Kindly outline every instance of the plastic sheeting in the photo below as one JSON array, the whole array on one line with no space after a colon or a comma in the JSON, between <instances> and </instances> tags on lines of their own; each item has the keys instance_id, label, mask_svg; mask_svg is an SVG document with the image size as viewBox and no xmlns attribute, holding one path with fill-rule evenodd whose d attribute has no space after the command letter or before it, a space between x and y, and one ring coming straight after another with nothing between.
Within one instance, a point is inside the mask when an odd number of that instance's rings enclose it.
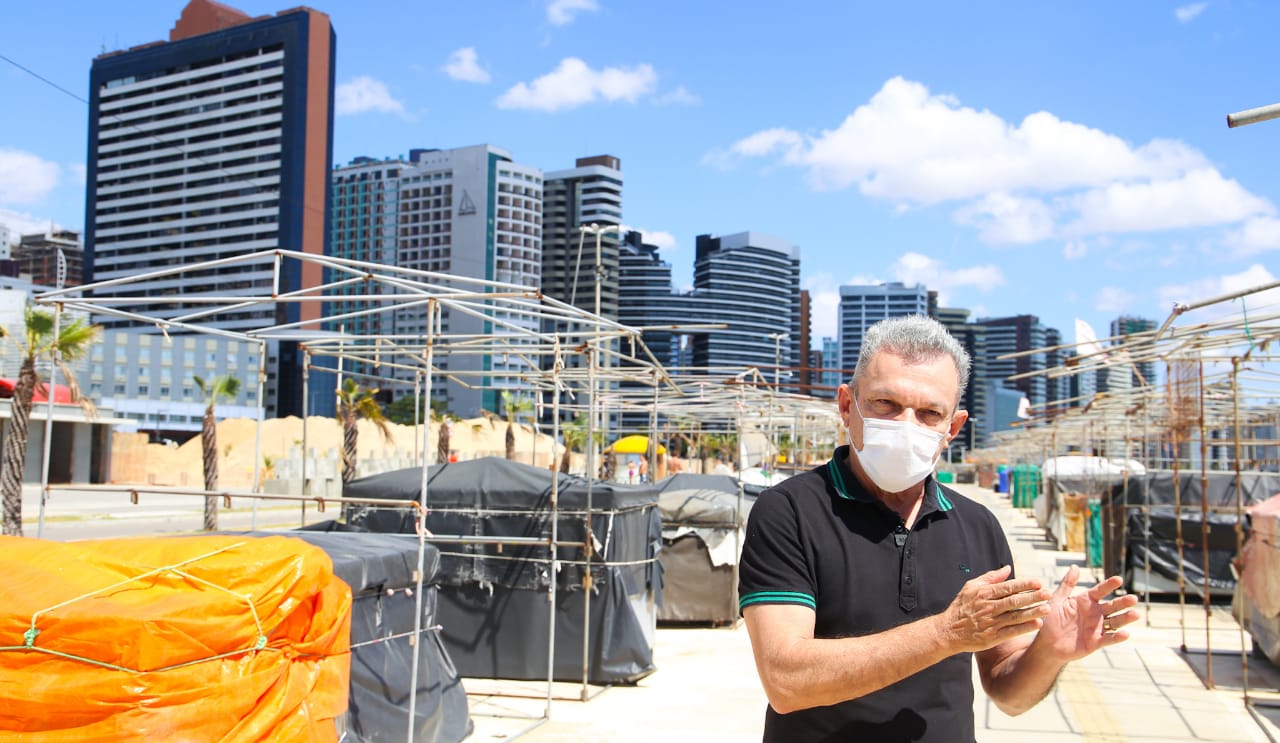
<instances>
[{"instance_id":1,"label":"plastic sheeting","mask_svg":"<svg viewBox=\"0 0 1280 743\"><path fill-rule=\"evenodd\" d=\"M1129 590L1144 593L1178 593L1177 577L1180 567L1189 592L1202 595L1205 590L1218 597L1230 596L1236 584L1230 565L1237 552L1235 507L1238 499L1243 509L1260 502L1280 491L1280 473L1246 472L1240 474L1239 486L1234 472L1206 472L1208 517L1208 573L1206 577L1201 508L1201 474L1197 471L1179 471L1176 483L1172 470L1153 470L1110 488L1103 498L1104 570L1109 574L1122 574ZM1177 537L1178 521L1182 520L1182 556L1180 564Z\"/></svg>"},{"instance_id":2,"label":"plastic sheeting","mask_svg":"<svg viewBox=\"0 0 1280 743\"><path fill-rule=\"evenodd\" d=\"M330 558L321 550L288 537L205 536L125 539L67 543L0 536L0 731L19 734L22 741L199 741L338 740L336 720L347 707L351 597L348 586L334 574Z\"/></svg>"},{"instance_id":3,"label":"plastic sheeting","mask_svg":"<svg viewBox=\"0 0 1280 743\"><path fill-rule=\"evenodd\" d=\"M739 496L739 481L727 476L682 473L659 481L659 507L663 524L663 548L660 554L663 571L663 593L658 619L665 622L725 623L737 620L737 591L734 567L739 561L743 528L757 494Z\"/></svg>"},{"instance_id":4,"label":"plastic sheeting","mask_svg":"<svg viewBox=\"0 0 1280 743\"><path fill-rule=\"evenodd\" d=\"M557 551L561 569L554 577L557 603L554 678L567 681L582 680L582 638L589 633L587 676L592 683L631 682L652 672L653 633L661 587L661 568L656 557L662 541L655 486L594 482L591 488L592 559L590 628L584 625L582 593L586 575L581 548L563 546ZM468 544L441 544L439 621L446 649L463 677L546 679L548 665L548 592L553 582L545 544ZM557 538L561 542L585 542L587 481L494 456L466 462L437 465L428 469L427 526L430 534L547 539L552 531L551 484L556 477L558 504ZM407 469L355 480L345 486L344 496L361 499L420 500L422 469ZM355 508L348 518L350 525L377 532L414 533L417 515L410 509L371 506Z\"/></svg>"},{"instance_id":5,"label":"plastic sheeting","mask_svg":"<svg viewBox=\"0 0 1280 743\"><path fill-rule=\"evenodd\" d=\"M1036 496L1032 505L1037 523L1044 529L1060 549L1066 548L1069 540L1068 532L1071 526L1068 522L1064 499L1070 496L1085 497L1098 497L1123 483L1127 472L1130 478L1146 476L1146 468L1135 460L1114 460L1102 457L1077 455L1048 458L1043 462L1042 473L1046 484L1045 489Z\"/></svg>"},{"instance_id":6,"label":"plastic sheeting","mask_svg":"<svg viewBox=\"0 0 1280 743\"><path fill-rule=\"evenodd\" d=\"M1270 619L1280 616L1280 494L1248 509L1250 527L1249 536L1244 545L1240 560L1240 580L1250 602L1263 617Z\"/></svg>"},{"instance_id":7,"label":"plastic sheeting","mask_svg":"<svg viewBox=\"0 0 1280 743\"><path fill-rule=\"evenodd\" d=\"M407 740L409 703L406 695L412 678L414 617L418 544L417 536L344 532L336 522L325 522L290 534L322 549L332 558L335 573L349 585L353 594L351 633L352 654L348 713L341 722L344 743L402 742ZM424 546L422 642L417 643L418 667L413 741L420 743L456 743L470 734L473 727L460 677L436 630L438 592L432 584L439 565L439 551L430 544Z\"/></svg>"}]
</instances>

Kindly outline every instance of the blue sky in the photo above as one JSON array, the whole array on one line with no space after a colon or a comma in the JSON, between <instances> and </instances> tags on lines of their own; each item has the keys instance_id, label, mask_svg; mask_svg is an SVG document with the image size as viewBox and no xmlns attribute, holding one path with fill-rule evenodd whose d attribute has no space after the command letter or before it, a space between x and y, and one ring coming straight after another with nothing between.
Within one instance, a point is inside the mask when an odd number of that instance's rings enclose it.
<instances>
[{"instance_id":1,"label":"blue sky","mask_svg":"<svg viewBox=\"0 0 1280 743\"><path fill-rule=\"evenodd\" d=\"M721 3L525 0L510 2L333 2L312 4L330 15L338 36L334 161L406 154L411 147L501 146L521 162L548 170L572 167L574 158L608 153L623 160L625 221L661 245L680 285L690 282L694 236L754 230L783 237L801 247L803 284L814 293L814 333L833 336L837 286L847 283L920 282L940 292L943 303L987 316L1034 313L1072 339L1074 318L1085 319L1104 337L1110 320L1123 312L1163 321L1175 301L1190 301L1273 281L1280 247L1280 120L1229 130L1226 113L1280 101L1274 46L1280 3L1240 0L1041 3ZM0 60L0 221L25 230L43 223L82 228L86 123L85 105ZM185 2L114 3L49 1L5 4L0 53L85 98L91 59L99 53L166 38ZM287 2L230 2L254 16L291 6Z\"/></svg>"}]
</instances>

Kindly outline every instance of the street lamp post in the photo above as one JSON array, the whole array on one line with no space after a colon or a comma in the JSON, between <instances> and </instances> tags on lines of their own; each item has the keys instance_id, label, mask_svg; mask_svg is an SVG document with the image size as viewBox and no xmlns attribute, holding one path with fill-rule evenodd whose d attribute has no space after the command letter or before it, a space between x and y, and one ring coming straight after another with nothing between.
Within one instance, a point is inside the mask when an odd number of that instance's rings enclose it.
<instances>
[{"instance_id":1,"label":"street lamp post","mask_svg":"<svg viewBox=\"0 0 1280 743\"><path fill-rule=\"evenodd\" d=\"M788 337L788 333L780 332L767 336L775 342L775 368L773 388L770 393L770 400L768 414L768 435L773 444L773 448L771 460L768 464L768 469L772 478L780 448L778 440L778 435L773 426L773 397L780 387L781 352L780 343L782 339Z\"/></svg>"},{"instance_id":2,"label":"street lamp post","mask_svg":"<svg viewBox=\"0 0 1280 743\"><path fill-rule=\"evenodd\" d=\"M780 385L781 351L780 346L781 340L788 337L788 333L782 332L771 334L767 336L775 342L775 363L774 386L777 389Z\"/></svg>"}]
</instances>

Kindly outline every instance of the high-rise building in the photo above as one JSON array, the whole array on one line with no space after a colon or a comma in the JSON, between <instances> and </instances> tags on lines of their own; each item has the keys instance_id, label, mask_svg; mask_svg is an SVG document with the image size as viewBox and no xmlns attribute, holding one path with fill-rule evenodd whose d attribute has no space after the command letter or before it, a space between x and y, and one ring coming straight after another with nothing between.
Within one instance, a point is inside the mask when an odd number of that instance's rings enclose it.
<instances>
[{"instance_id":1,"label":"high-rise building","mask_svg":"<svg viewBox=\"0 0 1280 743\"><path fill-rule=\"evenodd\" d=\"M608 154L577 159L573 169L546 172L543 202L543 227L541 287L544 295L595 312L596 272L596 235L580 230L583 225L617 226L622 224L622 199L623 177L619 158ZM604 274L600 283L600 314L611 319L619 318L619 286L617 282L621 236L616 230L599 232L600 261Z\"/></svg>"},{"instance_id":2,"label":"high-rise building","mask_svg":"<svg viewBox=\"0 0 1280 743\"><path fill-rule=\"evenodd\" d=\"M687 310L677 307L672 295L672 269L669 263L662 260L657 246L644 243L640 232L628 231L619 250L618 286L619 306L618 321L625 325L644 328L676 325L688 321ZM680 366L680 335L667 329L642 330L642 340L664 367Z\"/></svg>"},{"instance_id":3,"label":"high-rise building","mask_svg":"<svg viewBox=\"0 0 1280 743\"><path fill-rule=\"evenodd\" d=\"M1132 316L1123 315L1110 322L1110 334L1114 343L1133 341L1128 337L1157 330L1157 324L1154 320ZM1156 363L1152 361L1139 361L1133 365L1133 386L1154 385L1156 381Z\"/></svg>"},{"instance_id":4,"label":"high-rise building","mask_svg":"<svg viewBox=\"0 0 1280 743\"><path fill-rule=\"evenodd\" d=\"M780 238L755 232L742 232L718 237L699 235L696 240L693 292L673 300L685 307L683 323L694 317L700 323L724 324L726 329L696 332L691 338L691 360L694 367L753 367L772 370L776 365L799 367L802 326L800 311L800 263L799 248ZM785 385L791 381L779 373L779 382Z\"/></svg>"},{"instance_id":5,"label":"high-rise building","mask_svg":"<svg viewBox=\"0 0 1280 743\"><path fill-rule=\"evenodd\" d=\"M332 184L334 200L332 254L336 257L377 262L407 268L538 288L541 269L543 176L539 169L515 163L510 153L488 144L451 149L413 149L408 158L378 161L363 157L333 171ZM443 403L448 411L466 417L478 415L480 410L499 411L500 389L520 390L527 385L518 378L527 365L522 358L458 354L439 359L435 365L444 373L433 375L432 400ZM365 333L423 336L428 332L427 308L419 306L396 310L389 321L383 316L370 316L361 329ZM444 309L440 329L448 334L477 336L497 332L487 320ZM523 317L509 317L510 323L536 333L536 321ZM407 384L413 381L403 370L398 372Z\"/></svg>"},{"instance_id":6,"label":"high-rise building","mask_svg":"<svg viewBox=\"0 0 1280 743\"><path fill-rule=\"evenodd\" d=\"M335 37L327 15L304 7L256 18L212 0L190 0L170 33L169 40L104 54L93 60L90 87L84 270L86 282L135 277L158 269L234 257L277 248L321 255L328 244L326 213L331 155ZM297 291L320 284L322 272L315 266L285 275L281 286L272 287L273 257L266 255L257 263L133 282L128 289L139 297L135 312L154 318L174 318L207 306L183 301L187 297L259 296ZM267 415L303 414L301 361L295 342L269 346ZM320 321L320 303L295 303L274 308L260 305L231 310L203 322L211 327L242 331L288 322ZM126 326L127 319L97 318L108 327ZM316 400L333 396L316 390Z\"/></svg>"},{"instance_id":7,"label":"high-rise building","mask_svg":"<svg viewBox=\"0 0 1280 743\"><path fill-rule=\"evenodd\" d=\"M969 450L983 446L986 438L983 421L990 413L988 397L988 354L986 326L968 323L970 310L959 308L936 308L933 315L967 351L971 359L970 379L959 406L968 411L969 418L961 432L953 441L952 446L960 450Z\"/></svg>"},{"instance_id":8,"label":"high-rise building","mask_svg":"<svg viewBox=\"0 0 1280 743\"><path fill-rule=\"evenodd\" d=\"M331 181L330 242L328 254L334 257L391 266L398 266L399 256L398 245L400 225L399 202L400 174L411 165L402 159L378 160L358 156L347 165L334 168ZM382 315L374 313L363 315L357 313L371 306L373 302L360 302L346 305L346 314L351 314L340 322L341 327L328 327L353 335L374 335L392 332L392 325L382 326ZM355 295L382 292L383 284L377 283L367 286L363 284L337 289L338 295ZM326 274L326 284L343 278L331 269Z\"/></svg>"},{"instance_id":9,"label":"high-rise building","mask_svg":"<svg viewBox=\"0 0 1280 743\"><path fill-rule=\"evenodd\" d=\"M1030 372L1041 372L1050 367L1051 358L1047 352L1029 353L1014 358L1000 359L1002 355L1025 352L1046 348L1051 338L1061 338L1057 330L1045 327L1035 315L1020 315L1007 317L979 319L977 323L986 326L987 342L987 370L992 382L1007 388L1019 390L1035 406L1042 410L1049 400L1050 386L1044 373L1014 380L1008 378ZM1063 397L1055 386L1053 401ZM1053 366L1061 365L1058 360Z\"/></svg>"},{"instance_id":10,"label":"high-rise building","mask_svg":"<svg viewBox=\"0 0 1280 743\"><path fill-rule=\"evenodd\" d=\"M822 337L822 357L821 388L814 396L834 398L839 385L847 381L851 374L851 370L843 370L839 365L839 343L838 338Z\"/></svg>"},{"instance_id":11,"label":"high-rise building","mask_svg":"<svg viewBox=\"0 0 1280 743\"><path fill-rule=\"evenodd\" d=\"M84 252L79 233L71 230L51 229L45 232L23 235L20 242L11 249L11 257L18 265L20 274L29 278L33 284L48 287L59 287L59 251L61 251L64 272L62 286L67 287L78 286L83 283L83 272Z\"/></svg>"},{"instance_id":12,"label":"high-rise building","mask_svg":"<svg viewBox=\"0 0 1280 743\"><path fill-rule=\"evenodd\" d=\"M811 334L812 330L811 321L811 296L809 290L800 290L799 312L800 330L798 336L798 347L796 374L797 378L794 384L788 387L786 391L807 395L812 394L812 388L817 382L818 369L821 365L820 360L818 364L814 364Z\"/></svg>"},{"instance_id":13,"label":"high-rise building","mask_svg":"<svg viewBox=\"0 0 1280 743\"><path fill-rule=\"evenodd\" d=\"M915 315L928 315L930 310L929 291L923 286L918 284L909 287L900 282L891 282L874 285L845 285L840 287L840 298L838 314L838 337L840 346L839 367L850 371L855 368L865 331L874 323L888 318Z\"/></svg>"}]
</instances>

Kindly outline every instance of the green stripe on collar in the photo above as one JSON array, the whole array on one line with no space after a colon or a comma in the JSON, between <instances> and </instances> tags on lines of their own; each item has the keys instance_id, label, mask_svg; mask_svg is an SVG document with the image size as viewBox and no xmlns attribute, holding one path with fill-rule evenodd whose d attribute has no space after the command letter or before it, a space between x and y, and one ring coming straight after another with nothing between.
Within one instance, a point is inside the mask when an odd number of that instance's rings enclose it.
<instances>
[{"instance_id":1,"label":"green stripe on collar","mask_svg":"<svg viewBox=\"0 0 1280 743\"><path fill-rule=\"evenodd\" d=\"M954 507L952 503L945 495L941 487L935 481L935 491L940 510L945 511L951 511Z\"/></svg>"}]
</instances>

